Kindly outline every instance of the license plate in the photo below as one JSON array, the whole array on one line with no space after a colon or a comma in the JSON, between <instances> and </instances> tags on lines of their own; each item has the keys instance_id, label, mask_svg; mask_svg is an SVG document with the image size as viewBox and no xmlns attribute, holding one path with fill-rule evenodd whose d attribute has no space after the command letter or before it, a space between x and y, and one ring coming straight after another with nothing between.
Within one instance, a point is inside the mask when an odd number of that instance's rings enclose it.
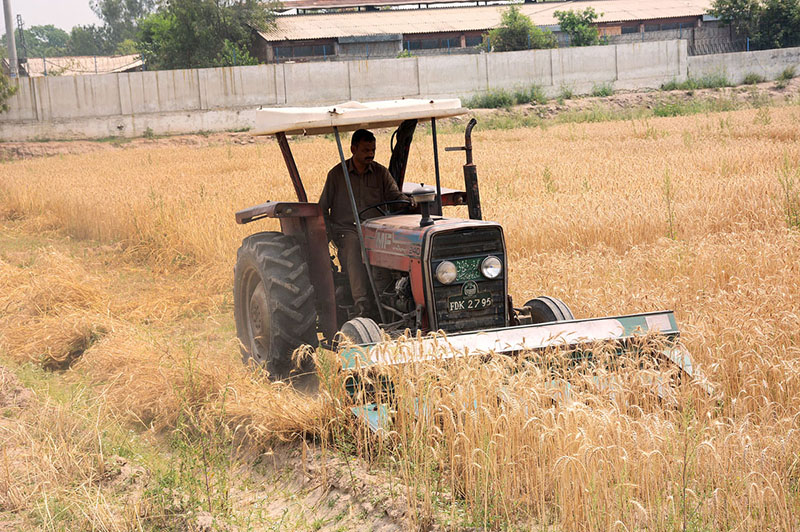
<instances>
[{"instance_id":1,"label":"license plate","mask_svg":"<svg viewBox=\"0 0 800 532\"><path fill-rule=\"evenodd\" d=\"M493 302L492 297L490 293L479 293L472 296L452 296L448 298L448 311L479 310L484 309L491 306Z\"/></svg>"}]
</instances>

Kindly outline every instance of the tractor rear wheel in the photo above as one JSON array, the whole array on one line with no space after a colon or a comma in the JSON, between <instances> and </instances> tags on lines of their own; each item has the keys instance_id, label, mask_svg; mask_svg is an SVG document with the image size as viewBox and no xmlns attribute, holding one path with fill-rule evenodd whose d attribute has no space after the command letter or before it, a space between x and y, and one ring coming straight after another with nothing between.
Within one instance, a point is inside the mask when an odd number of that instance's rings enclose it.
<instances>
[{"instance_id":1,"label":"tractor rear wheel","mask_svg":"<svg viewBox=\"0 0 800 532\"><path fill-rule=\"evenodd\" d=\"M340 334L355 344L372 344L382 341L382 334L380 329L376 322L370 318L358 317L346 322L340 330Z\"/></svg>"},{"instance_id":2,"label":"tractor rear wheel","mask_svg":"<svg viewBox=\"0 0 800 532\"><path fill-rule=\"evenodd\" d=\"M541 296L528 301L524 306L530 307L531 311L532 324L573 320L574 316L568 306L560 299L548 296Z\"/></svg>"},{"instance_id":3,"label":"tractor rear wheel","mask_svg":"<svg viewBox=\"0 0 800 532\"><path fill-rule=\"evenodd\" d=\"M299 244L293 237L277 232L262 232L246 237L237 253L237 261L234 271L234 315L244 363L254 362L264 367L274 379L285 379L295 367L292 361L292 352L303 344L317 345L315 298L309 275L309 269Z\"/></svg>"}]
</instances>

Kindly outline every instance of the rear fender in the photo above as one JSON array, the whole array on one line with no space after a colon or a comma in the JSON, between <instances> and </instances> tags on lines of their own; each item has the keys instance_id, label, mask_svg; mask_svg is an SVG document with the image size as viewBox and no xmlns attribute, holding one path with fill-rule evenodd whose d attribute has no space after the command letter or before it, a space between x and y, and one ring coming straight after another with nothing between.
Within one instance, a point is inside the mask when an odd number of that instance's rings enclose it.
<instances>
[{"instance_id":1,"label":"rear fender","mask_svg":"<svg viewBox=\"0 0 800 532\"><path fill-rule=\"evenodd\" d=\"M278 202L270 201L236 212L236 222L239 224L246 224L264 218L278 218L299 217L301 218L321 216L321 211L318 204L305 202Z\"/></svg>"},{"instance_id":2,"label":"rear fender","mask_svg":"<svg viewBox=\"0 0 800 532\"><path fill-rule=\"evenodd\" d=\"M311 282L314 287L319 327L326 340L332 341L337 330L334 284L325 223L319 205L315 203L299 202L268 202L236 212L236 223L245 224L264 218L276 218L280 220L281 230L285 234L294 236L302 245L308 260Z\"/></svg>"}]
</instances>

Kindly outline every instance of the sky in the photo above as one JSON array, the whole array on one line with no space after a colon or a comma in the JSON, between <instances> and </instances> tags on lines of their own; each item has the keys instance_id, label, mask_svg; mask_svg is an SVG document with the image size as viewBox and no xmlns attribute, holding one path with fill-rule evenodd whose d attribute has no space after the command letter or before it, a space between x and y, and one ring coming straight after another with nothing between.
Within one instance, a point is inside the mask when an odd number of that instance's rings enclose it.
<instances>
[{"instance_id":1,"label":"sky","mask_svg":"<svg viewBox=\"0 0 800 532\"><path fill-rule=\"evenodd\" d=\"M89 7L90 0L6 0L11 2L14 24L16 28L16 15L21 14L26 27L51 24L68 31L75 25L84 24L101 24L98 18ZM0 32L5 33L5 25L0 28Z\"/></svg>"}]
</instances>

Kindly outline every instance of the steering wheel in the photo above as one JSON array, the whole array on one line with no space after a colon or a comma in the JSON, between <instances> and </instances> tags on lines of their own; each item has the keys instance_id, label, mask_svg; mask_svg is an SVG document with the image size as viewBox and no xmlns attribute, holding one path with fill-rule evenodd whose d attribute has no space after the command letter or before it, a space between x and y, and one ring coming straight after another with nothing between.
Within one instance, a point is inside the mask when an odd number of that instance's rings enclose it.
<instances>
[{"instance_id":1,"label":"steering wheel","mask_svg":"<svg viewBox=\"0 0 800 532\"><path fill-rule=\"evenodd\" d=\"M406 205L406 210L412 206L412 202L408 200L402 199L397 199L395 200L390 200L377 203L369 206L359 211L359 219L362 219L364 213L372 209L376 209L382 216L388 216L390 213L382 208L381 207L394 204L402 204Z\"/></svg>"}]
</instances>

